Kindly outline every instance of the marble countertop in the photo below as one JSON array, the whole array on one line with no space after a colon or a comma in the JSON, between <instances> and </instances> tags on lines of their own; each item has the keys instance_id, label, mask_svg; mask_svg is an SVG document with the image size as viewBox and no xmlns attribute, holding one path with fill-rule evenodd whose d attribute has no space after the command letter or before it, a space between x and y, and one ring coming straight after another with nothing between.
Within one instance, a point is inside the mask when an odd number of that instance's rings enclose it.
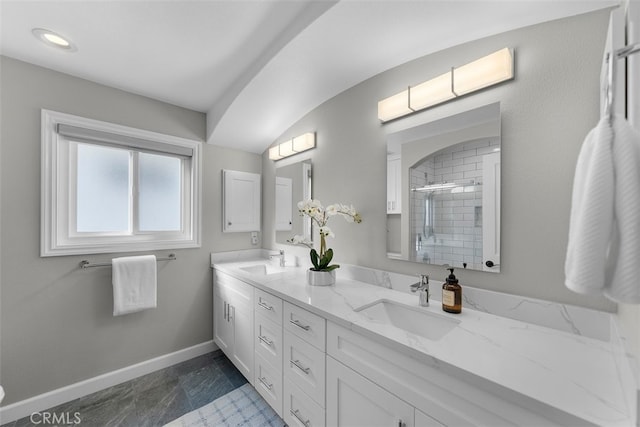
<instances>
[{"instance_id":1,"label":"marble countertop","mask_svg":"<svg viewBox=\"0 0 640 427\"><path fill-rule=\"evenodd\" d=\"M268 260L254 259L215 263L214 268L252 284L257 287L324 317L329 320L393 348L419 360L429 361L435 359L463 372L471 373L493 384L515 392L526 400L532 399L564 413L596 425L617 426L633 425L633 412L625 384L627 372L621 366L624 353L615 339L602 340L480 311L464 306L461 314L450 314L442 311L440 302L432 300L431 306L418 308L437 316L452 318L459 322L451 331L435 341L405 331L396 327L370 319L364 314L354 310L379 300L387 300L418 307L418 295L373 285L341 276L338 269L336 285L324 287L314 287L306 284L306 267L284 267L281 272L265 275L258 275L245 272L242 267L263 263L271 265Z\"/></svg>"}]
</instances>

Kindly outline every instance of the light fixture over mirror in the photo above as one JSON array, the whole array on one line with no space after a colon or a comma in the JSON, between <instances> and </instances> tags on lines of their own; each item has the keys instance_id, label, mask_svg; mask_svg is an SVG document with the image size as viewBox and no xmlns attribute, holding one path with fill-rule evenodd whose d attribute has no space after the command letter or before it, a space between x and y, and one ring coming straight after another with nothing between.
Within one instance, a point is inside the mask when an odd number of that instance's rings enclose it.
<instances>
[{"instance_id":1,"label":"light fixture over mirror","mask_svg":"<svg viewBox=\"0 0 640 427\"><path fill-rule=\"evenodd\" d=\"M378 106L378 117L383 123L447 101L514 78L514 51L508 48L504 48L479 59L459 67L452 67L451 71L412 87L395 95L379 101Z\"/></svg>"},{"instance_id":2,"label":"light fixture over mirror","mask_svg":"<svg viewBox=\"0 0 640 427\"><path fill-rule=\"evenodd\" d=\"M307 150L315 147L315 133L309 132L281 143L269 149L269 159L276 161Z\"/></svg>"}]
</instances>

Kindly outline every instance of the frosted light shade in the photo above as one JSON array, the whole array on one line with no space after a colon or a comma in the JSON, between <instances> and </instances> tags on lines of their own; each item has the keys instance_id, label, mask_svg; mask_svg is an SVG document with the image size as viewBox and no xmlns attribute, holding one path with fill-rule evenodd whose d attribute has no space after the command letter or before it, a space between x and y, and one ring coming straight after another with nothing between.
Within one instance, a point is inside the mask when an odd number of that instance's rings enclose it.
<instances>
[{"instance_id":1,"label":"frosted light shade","mask_svg":"<svg viewBox=\"0 0 640 427\"><path fill-rule=\"evenodd\" d=\"M410 88L410 106L412 110L420 110L449 100L455 97L455 95L451 90L451 71L435 78Z\"/></svg>"},{"instance_id":2,"label":"frosted light shade","mask_svg":"<svg viewBox=\"0 0 640 427\"><path fill-rule=\"evenodd\" d=\"M301 152L315 147L315 134L310 132L297 137L293 138L293 150L296 152Z\"/></svg>"},{"instance_id":3,"label":"frosted light shade","mask_svg":"<svg viewBox=\"0 0 640 427\"><path fill-rule=\"evenodd\" d=\"M409 106L409 91L405 90L397 94L382 100L378 102L378 118L382 121L388 121L413 112L413 111Z\"/></svg>"},{"instance_id":4,"label":"frosted light shade","mask_svg":"<svg viewBox=\"0 0 640 427\"><path fill-rule=\"evenodd\" d=\"M279 144L279 154L284 157L287 157L292 155L296 153L296 152L293 148L293 139L292 139Z\"/></svg>"},{"instance_id":5,"label":"frosted light shade","mask_svg":"<svg viewBox=\"0 0 640 427\"><path fill-rule=\"evenodd\" d=\"M462 95L485 88L512 78L514 76L512 51L509 48L505 48L453 70L454 82L454 90L457 95Z\"/></svg>"},{"instance_id":6,"label":"frosted light shade","mask_svg":"<svg viewBox=\"0 0 640 427\"><path fill-rule=\"evenodd\" d=\"M278 160L283 158L285 156L280 155L279 150L279 145L275 145L277 146L274 146L269 149L269 159L272 160Z\"/></svg>"}]
</instances>

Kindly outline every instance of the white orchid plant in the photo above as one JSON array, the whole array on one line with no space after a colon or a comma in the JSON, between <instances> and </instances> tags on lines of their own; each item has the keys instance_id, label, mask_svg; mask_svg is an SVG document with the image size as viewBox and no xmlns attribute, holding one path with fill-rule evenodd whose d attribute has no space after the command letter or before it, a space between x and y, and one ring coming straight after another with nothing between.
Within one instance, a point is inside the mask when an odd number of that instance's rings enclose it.
<instances>
[{"instance_id":1,"label":"white orchid plant","mask_svg":"<svg viewBox=\"0 0 640 427\"><path fill-rule=\"evenodd\" d=\"M301 201L297 203L298 210L301 216L308 216L319 227L320 241L320 252L318 253L313 247L313 242L301 235L296 235L287 241L291 243L304 245L311 249L310 256L314 271L332 271L340 266L337 264L329 265L333 257L333 249L327 248L326 241L326 237L336 237L327 224L330 218L337 215L341 216L348 222L353 222L358 223L362 222L362 218L352 205L334 204L328 206L324 208L319 200L312 200Z\"/></svg>"}]
</instances>

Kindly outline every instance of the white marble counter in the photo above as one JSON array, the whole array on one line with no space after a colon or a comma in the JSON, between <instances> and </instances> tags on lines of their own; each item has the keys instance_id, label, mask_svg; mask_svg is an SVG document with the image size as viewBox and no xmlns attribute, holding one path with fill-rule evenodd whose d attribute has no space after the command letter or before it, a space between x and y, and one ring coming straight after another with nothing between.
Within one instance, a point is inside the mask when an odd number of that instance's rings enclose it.
<instances>
[{"instance_id":1,"label":"white marble counter","mask_svg":"<svg viewBox=\"0 0 640 427\"><path fill-rule=\"evenodd\" d=\"M306 267L285 267L283 272L266 275L249 274L240 268L270 261L259 258L256 251L254 259L213 258L215 268L313 312L419 360L441 362L462 373L471 373L487 382L482 386L506 390L527 406L533 400L542 403L541 408L578 418L578 424L589 423L606 426L634 426L635 411L631 399L631 375L611 314L601 312L463 287L464 300L462 313L457 315L442 312L438 294L439 284L431 285L434 298L430 306L422 309L439 316L456 318L459 324L436 342L369 319L365 315L353 310L378 300L384 299L418 307L418 295L387 288L392 280L408 281L411 277L370 271L379 282L377 286L361 281L368 269L350 268L337 270L337 284L327 287L313 287L306 284ZM490 312L491 301L506 312L499 315Z\"/></svg>"}]
</instances>

